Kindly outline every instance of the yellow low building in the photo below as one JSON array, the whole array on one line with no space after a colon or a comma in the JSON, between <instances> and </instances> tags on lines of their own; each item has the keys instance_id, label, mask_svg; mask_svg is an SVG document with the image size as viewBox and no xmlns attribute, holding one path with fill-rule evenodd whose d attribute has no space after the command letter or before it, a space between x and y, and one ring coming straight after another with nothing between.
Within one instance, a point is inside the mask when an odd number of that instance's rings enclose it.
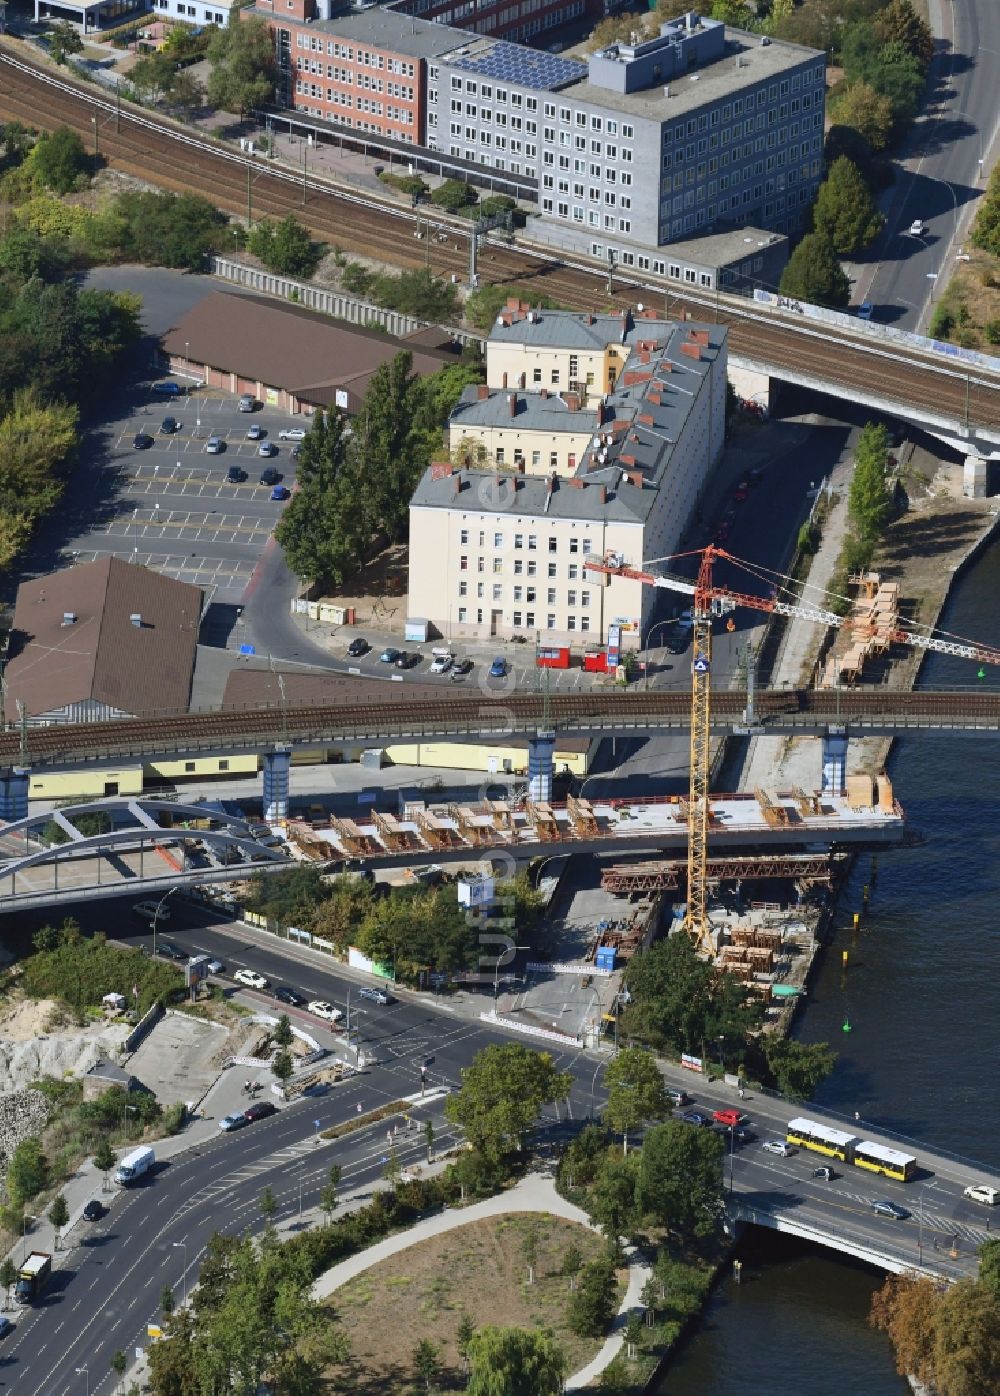
<instances>
[{"instance_id":1,"label":"yellow low building","mask_svg":"<svg viewBox=\"0 0 1000 1396\"><path fill-rule=\"evenodd\" d=\"M526 745L510 744L477 744L444 741L402 745L391 745L385 748L385 758L394 765L406 765L454 770L480 771L486 774L528 775L528 750ZM554 757L554 774L567 774L581 778L586 776L597 742L578 738L561 739L557 736Z\"/></svg>"}]
</instances>

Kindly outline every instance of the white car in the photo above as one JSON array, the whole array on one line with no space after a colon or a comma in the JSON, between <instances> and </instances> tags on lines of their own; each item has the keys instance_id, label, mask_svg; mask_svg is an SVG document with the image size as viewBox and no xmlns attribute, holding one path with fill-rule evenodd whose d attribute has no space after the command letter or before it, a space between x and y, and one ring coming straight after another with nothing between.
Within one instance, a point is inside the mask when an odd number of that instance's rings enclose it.
<instances>
[{"instance_id":1,"label":"white car","mask_svg":"<svg viewBox=\"0 0 1000 1396\"><path fill-rule=\"evenodd\" d=\"M790 1157L795 1151L794 1147L783 1140L769 1140L764 1142L762 1146L763 1150L784 1157Z\"/></svg>"},{"instance_id":2,"label":"white car","mask_svg":"<svg viewBox=\"0 0 1000 1396\"><path fill-rule=\"evenodd\" d=\"M434 657L430 667L430 673L435 674L442 674L446 672L451 668L453 661L449 655Z\"/></svg>"},{"instance_id":3,"label":"white car","mask_svg":"<svg viewBox=\"0 0 1000 1396\"><path fill-rule=\"evenodd\" d=\"M264 976L250 969L242 968L236 971L233 977L235 981L252 989L262 990L267 987L268 981Z\"/></svg>"},{"instance_id":4,"label":"white car","mask_svg":"<svg viewBox=\"0 0 1000 1396\"><path fill-rule=\"evenodd\" d=\"M908 235L915 237L922 237L926 231L925 225L922 220L916 219L911 224L908 230Z\"/></svg>"},{"instance_id":5,"label":"white car","mask_svg":"<svg viewBox=\"0 0 1000 1396\"><path fill-rule=\"evenodd\" d=\"M304 439L306 435L306 429L298 427L281 429L278 434L280 440L287 440L300 441Z\"/></svg>"},{"instance_id":6,"label":"white car","mask_svg":"<svg viewBox=\"0 0 1000 1396\"><path fill-rule=\"evenodd\" d=\"M1000 1203L1000 1189L985 1184L969 1185L964 1190L964 1197L984 1205L993 1206Z\"/></svg>"},{"instance_id":7,"label":"white car","mask_svg":"<svg viewBox=\"0 0 1000 1396\"><path fill-rule=\"evenodd\" d=\"M343 1016L343 1012L327 1001L315 1000L308 1003L307 1008L310 1013L322 1019L332 1022L339 1021Z\"/></svg>"}]
</instances>

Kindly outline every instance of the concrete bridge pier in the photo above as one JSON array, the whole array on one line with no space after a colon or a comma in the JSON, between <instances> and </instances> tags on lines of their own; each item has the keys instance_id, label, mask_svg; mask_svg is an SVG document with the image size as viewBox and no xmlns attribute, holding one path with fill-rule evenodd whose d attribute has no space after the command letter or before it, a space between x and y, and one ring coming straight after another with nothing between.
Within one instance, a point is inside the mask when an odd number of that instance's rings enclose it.
<instances>
[{"instance_id":1,"label":"concrete bridge pier","mask_svg":"<svg viewBox=\"0 0 1000 1396\"><path fill-rule=\"evenodd\" d=\"M287 746L280 746L264 754L262 770L263 782L263 817L265 822L272 824L282 821L287 818L289 803L290 779L290 760L291 748Z\"/></svg>"},{"instance_id":2,"label":"concrete bridge pier","mask_svg":"<svg viewBox=\"0 0 1000 1396\"><path fill-rule=\"evenodd\" d=\"M846 794L846 772L848 737L842 728L828 727L824 733L822 739L822 765L821 794L840 796Z\"/></svg>"},{"instance_id":3,"label":"concrete bridge pier","mask_svg":"<svg viewBox=\"0 0 1000 1396\"><path fill-rule=\"evenodd\" d=\"M13 767L9 774L0 777L0 817L10 823L28 818L29 768Z\"/></svg>"},{"instance_id":4,"label":"concrete bridge pier","mask_svg":"<svg viewBox=\"0 0 1000 1396\"><path fill-rule=\"evenodd\" d=\"M549 801L552 797L555 737L555 732L539 732L536 736L530 739L528 745L528 762L529 796L532 801Z\"/></svg>"}]
</instances>

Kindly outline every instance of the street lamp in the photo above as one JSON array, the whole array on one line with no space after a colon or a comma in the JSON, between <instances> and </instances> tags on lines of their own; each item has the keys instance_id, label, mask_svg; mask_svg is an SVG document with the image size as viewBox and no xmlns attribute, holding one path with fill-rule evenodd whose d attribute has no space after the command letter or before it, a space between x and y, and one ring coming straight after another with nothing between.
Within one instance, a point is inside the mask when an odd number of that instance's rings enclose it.
<instances>
[{"instance_id":1,"label":"street lamp","mask_svg":"<svg viewBox=\"0 0 1000 1396\"><path fill-rule=\"evenodd\" d=\"M650 651L652 647L651 640L654 633L659 629L671 624L676 624L677 617L668 617L655 623L650 629L647 635L645 649L645 665L643 683L643 691L648 691Z\"/></svg>"},{"instance_id":2,"label":"street lamp","mask_svg":"<svg viewBox=\"0 0 1000 1396\"><path fill-rule=\"evenodd\" d=\"M157 904L152 923L152 933L153 937L152 946L152 952L154 959L156 954L156 936L157 924L161 914L161 910L165 902L171 895L180 890L180 885L174 885L166 891Z\"/></svg>"},{"instance_id":3,"label":"street lamp","mask_svg":"<svg viewBox=\"0 0 1000 1396\"><path fill-rule=\"evenodd\" d=\"M85 1375L85 1380L86 1384L85 1389L86 1396L89 1396L89 1371L87 1363L75 1368L76 1373Z\"/></svg>"},{"instance_id":4,"label":"street lamp","mask_svg":"<svg viewBox=\"0 0 1000 1396\"><path fill-rule=\"evenodd\" d=\"M171 1243L173 1248L182 1248L184 1253L183 1260L184 1267L182 1279L183 1291L182 1289L183 1297L182 1302L186 1307L187 1293L187 1274L188 1270L187 1261L187 1243L183 1241Z\"/></svg>"},{"instance_id":5,"label":"street lamp","mask_svg":"<svg viewBox=\"0 0 1000 1396\"><path fill-rule=\"evenodd\" d=\"M123 1108L123 1128L127 1142L129 1136L128 1121L128 1116L130 1112L134 1113L138 1113L138 1106L134 1105L130 1105L126 1102Z\"/></svg>"},{"instance_id":6,"label":"street lamp","mask_svg":"<svg viewBox=\"0 0 1000 1396\"><path fill-rule=\"evenodd\" d=\"M495 967L494 998L494 1004L498 997L498 979L500 966L503 956L498 956ZM530 949L529 946L517 944L508 947L509 951L516 952L522 950Z\"/></svg>"}]
</instances>

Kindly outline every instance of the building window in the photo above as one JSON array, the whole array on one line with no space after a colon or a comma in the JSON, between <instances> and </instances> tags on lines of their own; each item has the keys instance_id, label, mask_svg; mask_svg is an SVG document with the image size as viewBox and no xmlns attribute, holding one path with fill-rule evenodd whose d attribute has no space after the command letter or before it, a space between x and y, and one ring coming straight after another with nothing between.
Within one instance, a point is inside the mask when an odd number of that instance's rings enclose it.
<instances>
[{"instance_id":1,"label":"building window","mask_svg":"<svg viewBox=\"0 0 1000 1396\"><path fill-rule=\"evenodd\" d=\"M521 586L515 586L513 590L513 598L515 602L521 602L523 599L523 590Z\"/></svg>"},{"instance_id":2,"label":"building window","mask_svg":"<svg viewBox=\"0 0 1000 1396\"><path fill-rule=\"evenodd\" d=\"M555 578L557 574L557 564L553 562L548 562L548 570L547 574L549 578Z\"/></svg>"},{"instance_id":3,"label":"building window","mask_svg":"<svg viewBox=\"0 0 1000 1396\"><path fill-rule=\"evenodd\" d=\"M477 592L476 590L477 599L483 599L485 594L484 587L484 583L480 582L477 585Z\"/></svg>"},{"instance_id":4,"label":"building window","mask_svg":"<svg viewBox=\"0 0 1000 1396\"><path fill-rule=\"evenodd\" d=\"M494 584L492 590L492 599L495 601L501 601L503 589L501 584Z\"/></svg>"},{"instance_id":5,"label":"building window","mask_svg":"<svg viewBox=\"0 0 1000 1396\"><path fill-rule=\"evenodd\" d=\"M493 561L493 565L492 570L494 574L502 573L503 567L503 558L495 558Z\"/></svg>"},{"instance_id":6,"label":"building window","mask_svg":"<svg viewBox=\"0 0 1000 1396\"><path fill-rule=\"evenodd\" d=\"M535 577L537 572L537 563L533 560L529 560L527 567L527 575L530 577Z\"/></svg>"},{"instance_id":7,"label":"building window","mask_svg":"<svg viewBox=\"0 0 1000 1396\"><path fill-rule=\"evenodd\" d=\"M523 534L516 533L514 536L514 547L517 551L523 548Z\"/></svg>"},{"instance_id":8,"label":"building window","mask_svg":"<svg viewBox=\"0 0 1000 1396\"><path fill-rule=\"evenodd\" d=\"M575 537L571 537L569 543L569 550L571 554L577 553L579 549L579 540Z\"/></svg>"},{"instance_id":9,"label":"building window","mask_svg":"<svg viewBox=\"0 0 1000 1396\"><path fill-rule=\"evenodd\" d=\"M493 543L494 547L498 549L503 547L503 533L494 533Z\"/></svg>"},{"instance_id":10,"label":"building window","mask_svg":"<svg viewBox=\"0 0 1000 1396\"><path fill-rule=\"evenodd\" d=\"M550 451L549 456L549 465L551 469L556 469L558 465L558 451Z\"/></svg>"},{"instance_id":11,"label":"building window","mask_svg":"<svg viewBox=\"0 0 1000 1396\"><path fill-rule=\"evenodd\" d=\"M547 601L549 605L556 604L556 588L548 588L547 593Z\"/></svg>"},{"instance_id":12,"label":"building window","mask_svg":"<svg viewBox=\"0 0 1000 1396\"><path fill-rule=\"evenodd\" d=\"M483 624L483 611L481 608L477 610L477 624Z\"/></svg>"},{"instance_id":13,"label":"building window","mask_svg":"<svg viewBox=\"0 0 1000 1396\"><path fill-rule=\"evenodd\" d=\"M464 546L468 544L469 538L469 534L467 529L462 529L460 533L460 544Z\"/></svg>"},{"instance_id":14,"label":"building window","mask_svg":"<svg viewBox=\"0 0 1000 1396\"><path fill-rule=\"evenodd\" d=\"M576 594L575 590L569 590L567 594L567 606L576 607Z\"/></svg>"},{"instance_id":15,"label":"building window","mask_svg":"<svg viewBox=\"0 0 1000 1396\"><path fill-rule=\"evenodd\" d=\"M459 596L463 597L467 595L468 591L468 584L466 580L462 580L459 584L458 592Z\"/></svg>"},{"instance_id":16,"label":"building window","mask_svg":"<svg viewBox=\"0 0 1000 1396\"><path fill-rule=\"evenodd\" d=\"M459 560L460 570L468 570L468 558L466 555L462 555Z\"/></svg>"},{"instance_id":17,"label":"building window","mask_svg":"<svg viewBox=\"0 0 1000 1396\"><path fill-rule=\"evenodd\" d=\"M532 453L532 467L540 467L540 451L534 450Z\"/></svg>"},{"instance_id":18,"label":"building window","mask_svg":"<svg viewBox=\"0 0 1000 1396\"><path fill-rule=\"evenodd\" d=\"M548 550L551 554L557 552L558 544L558 539L554 536L550 536L548 540Z\"/></svg>"},{"instance_id":19,"label":"building window","mask_svg":"<svg viewBox=\"0 0 1000 1396\"><path fill-rule=\"evenodd\" d=\"M585 608L589 607L589 591L581 591L580 596L580 604L581 608Z\"/></svg>"},{"instance_id":20,"label":"building window","mask_svg":"<svg viewBox=\"0 0 1000 1396\"><path fill-rule=\"evenodd\" d=\"M581 631L590 631L590 618L586 616L582 616L580 622L580 627Z\"/></svg>"},{"instance_id":21,"label":"building window","mask_svg":"<svg viewBox=\"0 0 1000 1396\"><path fill-rule=\"evenodd\" d=\"M573 581L577 580L579 568L577 564L573 563L568 566L568 578Z\"/></svg>"},{"instance_id":22,"label":"building window","mask_svg":"<svg viewBox=\"0 0 1000 1396\"><path fill-rule=\"evenodd\" d=\"M485 560L482 556L477 559L477 571L481 573L485 572Z\"/></svg>"},{"instance_id":23,"label":"building window","mask_svg":"<svg viewBox=\"0 0 1000 1396\"><path fill-rule=\"evenodd\" d=\"M556 623L556 618L554 613L547 613L546 629L551 630L555 629Z\"/></svg>"},{"instance_id":24,"label":"building window","mask_svg":"<svg viewBox=\"0 0 1000 1396\"><path fill-rule=\"evenodd\" d=\"M496 465L504 465L504 448L499 446L496 450Z\"/></svg>"},{"instance_id":25,"label":"building window","mask_svg":"<svg viewBox=\"0 0 1000 1396\"><path fill-rule=\"evenodd\" d=\"M576 617L570 614L567 618L567 630L572 631L576 630Z\"/></svg>"},{"instance_id":26,"label":"building window","mask_svg":"<svg viewBox=\"0 0 1000 1396\"><path fill-rule=\"evenodd\" d=\"M536 590L533 586L526 589L526 596L525 598L528 603L534 603L536 599Z\"/></svg>"},{"instance_id":27,"label":"building window","mask_svg":"<svg viewBox=\"0 0 1000 1396\"><path fill-rule=\"evenodd\" d=\"M512 617L513 627L520 628L522 624L522 613L518 611L514 611Z\"/></svg>"},{"instance_id":28,"label":"building window","mask_svg":"<svg viewBox=\"0 0 1000 1396\"><path fill-rule=\"evenodd\" d=\"M458 623L463 624L467 622L467 608L461 606L458 610Z\"/></svg>"},{"instance_id":29,"label":"building window","mask_svg":"<svg viewBox=\"0 0 1000 1396\"><path fill-rule=\"evenodd\" d=\"M526 612L525 617L525 622L526 628L534 628L535 622L535 617L534 612Z\"/></svg>"},{"instance_id":30,"label":"building window","mask_svg":"<svg viewBox=\"0 0 1000 1396\"><path fill-rule=\"evenodd\" d=\"M528 551L534 551L537 549L537 535L528 535Z\"/></svg>"}]
</instances>

